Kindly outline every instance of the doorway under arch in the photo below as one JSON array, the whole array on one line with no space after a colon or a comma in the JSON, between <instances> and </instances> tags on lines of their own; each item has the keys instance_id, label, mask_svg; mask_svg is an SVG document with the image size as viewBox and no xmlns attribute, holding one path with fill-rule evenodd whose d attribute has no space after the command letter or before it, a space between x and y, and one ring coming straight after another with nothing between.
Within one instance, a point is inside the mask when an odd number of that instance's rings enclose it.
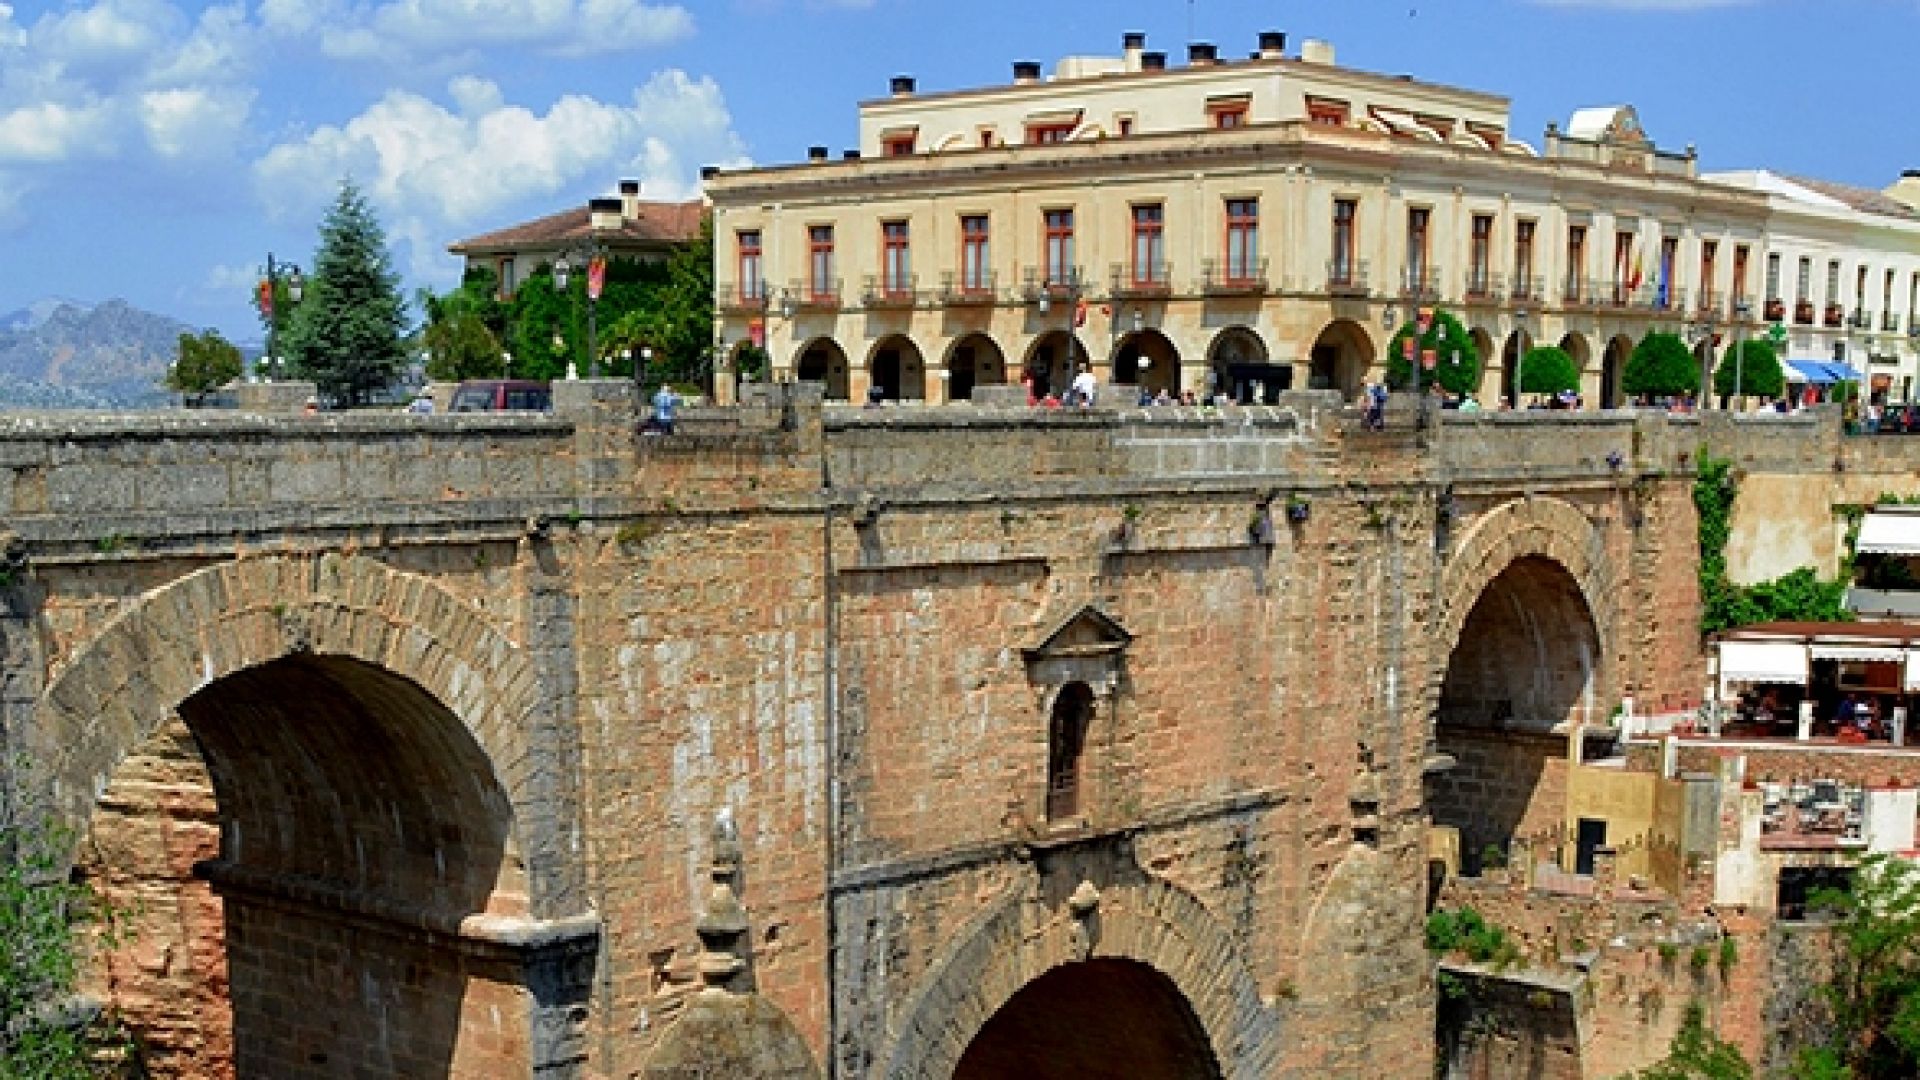
<instances>
[{"instance_id":1,"label":"doorway under arch","mask_svg":"<svg viewBox=\"0 0 1920 1080\"><path fill-rule=\"evenodd\" d=\"M1505 850L1514 836L1549 832L1561 824L1565 807L1553 800L1552 774L1564 770L1568 730L1593 718L1599 706L1605 657L1601 634L1581 582L1565 566L1547 556L1531 554L1515 558L1485 585L1460 625L1440 690L1435 734L1439 751L1456 761L1453 769L1429 776L1428 802L1434 823L1458 828L1464 869L1477 873L1488 849Z\"/></svg>"},{"instance_id":2,"label":"doorway under arch","mask_svg":"<svg viewBox=\"0 0 1920 1080\"><path fill-rule=\"evenodd\" d=\"M1005 358L997 343L988 334L977 332L966 335L953 344L947 355L947 368L949 372L948 392L950 401L969 401L976 386L1002 384L1006 382Z\"/></svg>"},{"instance_id":3,"label":"doorway under arch","mask_svg":"<svg viewBox=\"0 0 1920 1080\"><path fill-rule=\"evenodd\" d=\"M1111 381L1115 384L1135 386L1148 394L1157 394L1163 391L1176 397L1180 392L1179 379L1180 359L1177 347L1157 328L1131 332L1120 340L1113 353Z\"/></svg>"},{"instance_id":4,"label":"doorway under arch","mask_svg":"<svg viewBox=\"0 0 1920 1080\"><path fill-rule=\"evenodd\" d=\"M823 383L827 400L847 401L850 393L849 367L845 352L833 338L822 337L809 341L797 351L794 368L796 380L807 382Z\"/></svg>"},{"instance_id":5,"label":"doorway under arch","mask_svg":"<svg viewBox=\"0 0 1920 1080\"><path fill-rule=\"evenodd\" d=\"M1498 352L1491 333L1482 327L1476 327L1468 333L1482 365L1482 381L1493 370ZM1482 405L1488 408L1496 408L1499 402L1482 400ZM1506 383L1504 371L1498 384L1504 393Z\"/></svg>"},{"instance_id":6,"label":"doorway under arch","mask_svg":"<svg viewBox=\"0 0 1920 1080\"><path fill-rule=\"evenodd\" d=\"M1617 335L1608 341L1602 361L1600 402L1603 409L1616 408L1628 403L1623 387L1623 377L1632 349L1632 341L1624 335Z\"/></svg>"},{"instance_id":7,"label":"doorway under arch","mask_svg":"<svg viewBox=\"0 0 1920 1080\"><path fill-rule=\"evenodd\" d=\"M1196 1011L1172 980L1147 964L1125 959L1099 958L1056 966L1020 989L992 1015L969 1044L953 1074L954 1080L1079 1080L1086 1078L1140 1077L1155 1080L1219 1080L1223 1074Z\"/></svg>"},{"instance_id":8,"label":"doorway under arch","mask_svg":"<svg viewBox=\"0 0 1920 1080\"><path fill-rule=\"evenodd\" d=\"M1031 379L1032 394L1037 399L1050 394L1063 395L1070 386L1078 363L1086 361L1086 352L1076 337L1068 331L1052 331L1036 339L1028 351L1023 367L1027 377Z\"/></svg>"},{"instance_id":9,"label":"doorway under arch","mask_svg":"<svg viewBox=\"0 0 1920 1080\"><path fill-rule=\"evenodd\" d=\"M1359 394L1375 361L1376 350L1369 331L1356 321L1342 318L1334 321L1321 331L1310 351L1309 389L1338 391L1344 400L1351 400Z\"/></svg>"},{"instance_id":10,"label":"doorway under arch","mask_svg":"<svg viewBox=\"0 0 1920 1080\"><path fill-rule=\"evenodd\" d=\"M1275 404L1280 393L1292 389L1293 365L1272 363L1265 343L1256 331L1246 326L1233 326L1222 330L1214 339L1209 350L1210 395L1225 394L1231 401L1241 404Z\"/></svg>"},{"instance_id":11,"label":"doorway under arch","mask_svg":"<svg viewBox=\"0 0 1920 1080\"><path fill-rule=\"evenodd\" d=\"M904 335L891 335L877 342L870 354L868 364L871 391L878 400L894 401L909 400L925 400L925 369L922 354L913 341Z\"/></svg>"},{"instance_id":12,"label":"doorway under arch","mask_svg":"<svg viewBox=\"0 0 1920 1080\"><path fill-rule=\"evenodd\" d=\"M1591 348L1583 334L1571 331L1563 335L1558 344L1560 348L1568 354L1580 379L1582 397L1587 399L1583 404L1591 405L1593 398L1587 396L1589 367L1591 363Z\"/></svg>"}]
</instances>

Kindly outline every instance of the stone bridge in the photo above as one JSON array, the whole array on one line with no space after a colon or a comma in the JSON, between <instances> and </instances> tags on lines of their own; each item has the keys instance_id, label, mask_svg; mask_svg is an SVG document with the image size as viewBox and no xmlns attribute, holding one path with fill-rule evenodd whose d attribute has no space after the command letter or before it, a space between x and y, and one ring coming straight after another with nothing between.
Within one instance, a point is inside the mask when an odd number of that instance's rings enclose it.
<instances>
[{"instance_id":1,"label":"stone bridge","mask_svg":"<svg viewBox=\"0 0 1920 1080\"><path fill-rule=\"evenodd\" d=\"M1326 396L1297 393L1275 407L1217 410L823 409L804 387L771 387L735 409L692 410L674 436L639 435L624 383L561 383L552 416L38 417L0 422L0 507L10 533L0 629L12 805L73 830L77 867L130 910L137 936L96 966L90 990L123 1011L159 1074L273 1076L1403 1077L1431 1068L1433 992L1423 945L1429 818L1459 828L1471 857L1529 824L1581 725L1604 725L1623 697L1680 709L1701 687L1691 474L1702 444L1816 494L1856 475L1912 480L1905 447L1840 438L1830 416L1753 424L1620 414L1420 418L1396 400L1386 432L1367 431Z\"/></svg>"}]
</instances>

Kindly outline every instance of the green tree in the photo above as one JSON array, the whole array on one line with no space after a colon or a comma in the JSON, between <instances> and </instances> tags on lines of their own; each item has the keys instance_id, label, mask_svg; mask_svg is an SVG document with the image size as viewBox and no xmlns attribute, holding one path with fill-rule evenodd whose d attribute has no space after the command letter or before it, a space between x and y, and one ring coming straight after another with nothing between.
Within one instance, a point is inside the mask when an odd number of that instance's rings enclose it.
<instances>
[{"instance_id":1,"label":"green tree","mask_svg":"<svg viewBox=\"0 0 1920 1080\"><path fill-rule=\"evenodd\" d=\"M1817 889L1811 899L1816 909L1831 914L1834 953L1831 978L1820 991L1829 1012L1832 1034L1826 1045L1804 1050L1795 1070L1800 1077L1843 1076L1864 1080L1890 1080L1920 1075L1920 869L1904 859L1884 854L1866 855L1855 872L1851 890Z\"/></svg>"},{"instance_id":2,"label":"green tree","mask_svg":"<svg viewBox=\"0 0 1920 1080\"><path fill-rule=\"evenodd\" d=\"M1785 374L1777 355L1771 344L1763 340L1746 340L1728 349L1715 372L1714 389L1723 399L1734 397L1737 381L1739 394L1768 398L1778 397L1785 389Z\"/></svg>"},{"instance_id":3,"label":"green tree","mask_svg":"<svg viewBox=\"0 0 1920 1080\"><path fill-rule=\"evenodd\" d=\"M473 267L464 276L460 285L441 297L423 289L417 296L427 321L420 334L420 343L427 353L427 376L433 380L450 381L501 376L504 365L500 333L506 322L505 306L496 298L497 276L487 267Z\"/></svg>"},{"instance_id":4,"label":"green tree","mask_svg":"<svg viewBox=\"0 0 1920 1080\"><path fill-rule=\"evenodd\" d=\"M1706 1028L1704 1007L1697 999L1687 1003L1680 1027L1670 1044L1669 1053L1663 1060L1632 1075L1632 1080L1752 1080L1753 1070L1737 1047L1721 1039Z\"/></svg>"},{"instance_id":5,"label":"green tree","mask_svg":"<svg viewBox=\"0 0 1920 1080\"><path fill-rule=\"evenodd\" d=\"M1699 389L1699 374L1697 362L1682 340L1672 333L1656 331L1648 334L1634 347L1622 376L1622 387L1628 395L1662 397L1693 393Z\"/></svg>"},{"instance_id":6,"label":"green tree","mask_svg":"<svg viewBox=\"0 0 1920 1080\"><path fill-rule=\"evenodd\" d=\"M292 360L295 374L313 380L323 393L348 404L363 404L372 392L390 383L405 360L405 341L408 335L406 304L391 266L384 231L365 197L351 180L346 180L320 227L321 244L302 301L287 320L282 348Z\"/></svg>"},{"instance_id":7,"label":"green tree","mask_svg":"<svg viewBox=\"0 0 1920 1080\"><path fill-rule=\"evenodd\" d=\"M1548 345L1527 350L1521 366L1518 392L1522 394L1556 394L1564 392L1578 392L1580 384L1580 373L1571 355L1558 346Z\"/></svg>"},{"instance_id":8,"label":"green tree","mask_svg":"<svg viewBox=\"0 0 1920 1080\"><path fill-rule=\"evenodd\" d=\"M176 357L163 382L168 389L180 393L196 404L208 393L238 378L242 372L243 362L241 351L215 330L209 328L198 335L183 333L179 335Z\"/></svg>"},{"instance_id":9,"label":"green tree","mask_svg":"<svg viewBox=\"0 0 1920 1080\"><path fill-rule=\"evenodd\" d=\"M1450 313L1436 309L1426 332L1419 335L1417 323L1411 321L1404 323L1389 342L1387 358L1387 384L1395 389L1412 388L1412 369L1406 357L1405 341L1418 335L1417 350L1434 350L1436 363L1433 369L1420 371L1421 386L1428 386L1436 379L1443 388L1457 395L1477 391L1481 380L1481 357L1468 330Z\"/></svg>"},{"instance_id":10,"label":"green tree","mask_svg":"<svg viewBox=\"0 0 1920 1080\"><path fill-rule=\"evenodd\" d=\"M112 1025L97 1020L91 1030L72 1010L88 937L112 930L112 913L85 884L70 881L66 870L71 838L61 831L7 813L0 817L0 904L0 1076L56 1080L104 1075L101 1048Z\"/></svg>"},{"instance_id":11,"label":"green tree","mask_svg":"<svg viewBox=\"0 0 1920 1080\"><path fill-rule=\"evenodd\" d=\"M653 368L644 375L648 382L670 382L686 387L704 386L710 367L710 350L713 321L713 228L709 217L691 243L675 251L665 263L652 266L636 303L616 320L611 331L613 340L637 358L642 346L651 347Z\"/></svg>"}]
</instances>

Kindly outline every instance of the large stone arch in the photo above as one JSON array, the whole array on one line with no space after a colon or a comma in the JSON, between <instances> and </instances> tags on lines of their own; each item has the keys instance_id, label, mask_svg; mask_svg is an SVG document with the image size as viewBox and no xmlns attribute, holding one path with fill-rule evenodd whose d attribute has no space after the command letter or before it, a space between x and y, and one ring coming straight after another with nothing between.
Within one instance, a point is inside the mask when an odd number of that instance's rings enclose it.
<instances>
[{"instance_id":1,"label":"large stone arch","mask_svg":"<svg viewBox=\"0 0 1920 1080\"><path fill-rule=\"evenodd\" d=\"M1081 894L1051 910L1037 903L1028 885L1012 888L954 937L955 944L902 1006L882 1076L890 1080L947 1080L982 1027L1020 990L1043 974L1073 963L1093 959L1132 960L1153 969L1177 987L1201 1025L1224 1076L1271 1076L1277 1067L1281 1035L1278 1014L1264 1002L1233 938L1195 896L1160 879L1148 878L1136 883L1115 883L1097 894L1097 907L1076 911Z\"/></svg>"},{"instance_id":2,"label":"large stone arch","mask_svg":"<svg viewBox=\"0 0 1920 1080\"><path fill-rule=\"evenodd\" d=\"M1619 573L1607 551L1606 535L1574 504L1555 498L1528 498L1501 503L1480 515L1451 546L1440 586L1432 665L1424 694L1434 748L1449 767L1428 775L1426 800L1435 824L1459 829L1463 862L1469 873L1479 867L1483 850L1506 847L1515 836L1542 837L1564 824L1563 792L1570 736L1581 725L1604 717L1618 687Z\"/></svg>"},{"instance_id":3,"label":"large stone arch","mask_svg":"<svg viewBox=\"0 0 1920 1080\"><path fill-rule=\"evenodd\" d=\"M453 1076L507 1075L551 1066L572 1056L599 929L586 906L580 863L567 855L578 817L566 760L539 733L553 726L532 659L468 605L429 580L364 557L330 555L247 558L201 570L142 595L55 669L25 734L27 802L80 834L123 763L155 739L190 730L210 771L221 829L219 856L196 867L224 900L224 951L232 985L235 1060L243 1074L308 1075L313 1065L387 1072L427 1068ZM378 1024L381 1040L348 1036Z\"/></svg>"}]
</instances>

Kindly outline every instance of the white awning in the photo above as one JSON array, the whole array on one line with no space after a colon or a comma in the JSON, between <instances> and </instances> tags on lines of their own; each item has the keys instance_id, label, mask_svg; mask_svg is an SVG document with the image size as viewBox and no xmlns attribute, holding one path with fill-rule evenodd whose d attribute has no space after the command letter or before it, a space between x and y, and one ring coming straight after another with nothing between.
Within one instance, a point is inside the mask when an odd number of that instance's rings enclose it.
<instances>
[{"instance_id":1,"label":"white awning","mask_svg":"<svg viewBox=\"0 0 1920 1080\"><path fill-rule=\"evenodd\" d=\"M1906 555L1920 555L1920 514L1880 511L1866 513L1857 538L1856 551L1862 553L1880 553Z\"/></svg>"},{"instance_id":2,"label":"white awning","mask_svg":"<svg viewBox=\"0 0 1920 1080\"><path fill-rule=\"evenodd\" d=\"M1852 661L1859 662L1903 662L1906 656L1905 650L1897 647L1840 644L1815 642L1810 646L1811 658L1818 660Z\"/></svg>"},{"instance_id":3,"label":"white awning","mask_svg":"<svg viewBox=\"0 0 1920 1080\"><path fill-rule=\"evenodd\" d=\"M1798 642L1760 641L1722 641L1719 645L1719 674L1723 683L1742 682L1806 685L1809 677L1808 647Z\"/></svg>"}]
</instances>

